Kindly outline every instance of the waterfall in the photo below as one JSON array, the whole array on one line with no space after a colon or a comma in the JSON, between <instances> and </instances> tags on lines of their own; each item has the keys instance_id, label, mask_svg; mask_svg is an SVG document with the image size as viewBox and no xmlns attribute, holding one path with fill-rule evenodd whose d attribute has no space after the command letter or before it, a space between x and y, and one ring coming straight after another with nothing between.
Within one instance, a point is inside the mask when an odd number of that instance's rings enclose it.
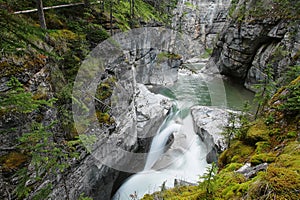
<instances>
[{"instance_id":1,"label":"waterfall","mask_svg":"<svg viewBox=\"0 0 300 200\"><path fill-rule=\"evenodd\" d=\"M132 176L124 182L113 197L112 200L118 200L129 199L132 194L136 195L138 199L142 198L144 194L159 191L163 182L167 188L174 187L174 180L184 180L190 182L195 183L199 180L198 177L205 172L207 166L206 157L207 151L203 143L193 130L193 121L191 115L186 116L181 119L179 116L181 115L182 111L178 110L176 106L172 106L172 110L160 127L158 133L153 139L147 159L147 163L144 170ZM174 136L174 140L170 148L165 152L163 152L166 142L171 133L176 131L178 132ZM155 163L155 168L162 168L160 169L151 169Z\"/></svg>"},{"instance_id":2,"label":"waterfall","mask_svg":"<svg viewBox=\"0 0 300 200\"><path fill-rule=\"evenodd\" d=\"M148 155L144 169L144 171L148 170L152 169L151 168L160 157L162 154L164 150L164 148L170 135L175 132L177 132L180 130L181 126L181 125L178 119L174 120L173 118L169 123L168 120L165 120L165 121L160 128L159 127L158 133L153 139ZM176 118L176 114L171 113L170 116L173 116L171 117ZM166 127L164 129L164 125L167 123Z\"/></svg>"},{"instance_id":3,"label":"waterfall","mask_svg":"<svg viewBox=\"0 0 300 200\"><path fill-rule=\"evenodd\" d=\"M146 193L152 193L160 190L163 183L168 188L174 187L174 179L181 180L193 183L199 182L199 176L203 175L209 165L206 161L206 156L209 152L209 150L200 138L195 132L193 119L190 113L190 106L195 105L211 105L211 100L209 88L214 88L210 91L218 91L219 83L214 79L210 79L202 74L191 74L179 73L178 81L170 88L174 94L177 104L173 105L168 115L159 128L157 134L153 139L150 149L147 159L146 164L143 171L136 174L128 178L122 185L114 195L113 200L122 200L129 199L132 194L136 195L138 199L142 198ZM242 107L242 102L246 100L248 95L252 94L241 91L235 87L229 87L228 83L224 82L228 89L227 93L230 101L228 105ZM174 138L171 144L165 152L165 143L169 137L174 132ZM224 102L224 98L220 98L219 101L214 100L215 105L221 106ZM178 122L179 118L182 122ZM165 93L161 91L163 95Z\"/></svg>"}]
</instances>

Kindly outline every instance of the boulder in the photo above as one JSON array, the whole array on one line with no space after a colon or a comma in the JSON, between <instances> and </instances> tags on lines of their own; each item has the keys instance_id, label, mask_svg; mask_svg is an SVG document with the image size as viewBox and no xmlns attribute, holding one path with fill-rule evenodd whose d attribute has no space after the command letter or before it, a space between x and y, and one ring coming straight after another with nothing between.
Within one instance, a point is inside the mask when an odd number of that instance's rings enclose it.
<instances>
[{"instance_id":1,"label":"boulder","mask_svg":"<svg viewBox=\"0 0 300 200\"><path fill-rule=\"evenodd\" d=\"M246 164L234 172L242 174L248 179L253 177L260 171L265 171L267 169L268 165L268 163L263 163L256 166L251 166L251 164L250 163L246 163Z\"/></svg>"},{"instance_id":2,"label":"boulder","mask_svg":"<svg viewBox=\"0 0 300 200\"><path fill-rule=\"evenodd\" d=\"M223 129L227 124L230 112L235 112L230 110L211 107L205 106L194 106L191 110L192 115L194 123L194 130L200 137L205 144L208 151L206 158L208 163L217 162L217 154L222 151L224 151L227 147L227 145L222 134Z\"/></svg>"}]
</instances>

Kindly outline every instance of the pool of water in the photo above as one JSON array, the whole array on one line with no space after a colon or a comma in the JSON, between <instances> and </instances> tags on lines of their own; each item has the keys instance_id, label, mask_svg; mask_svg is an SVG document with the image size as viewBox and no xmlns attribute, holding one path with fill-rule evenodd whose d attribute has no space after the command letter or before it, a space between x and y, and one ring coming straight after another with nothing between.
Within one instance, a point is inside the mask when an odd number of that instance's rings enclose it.
<instances>
[{"instance_id":1,"label":"pool of water","mask_svg":"<svg viewBox=\"0 0 300 200\"><path fill-rule=\"evenodd\" d=\"M228 108L236 110L240 110L246 101L252 102L254 94L240 86L228 80L223 80L220 76L216 77L201 73L191 73L183 70L178 72L178 80L174 85L167 87L166 86L152 87L151 91L155 93L159 93L169 97L176 102L179 115L182 119L182 125L180 129L177 133L173 133L174 137L174 142L168 151L161 155L153 167L136 174L128 178L113 197L113 200L121 200L132 199L132 197L140 198L147 193L152 193L161 189L162 185L166 187L174 187L174 179L195 183L199 180L199 176L204 174L208 165L205 158L208 152L203 143L196 134L193 129L193 123L192 118L189 112L190 107L196 105L215 106L223 108ZM165 126L162 123L162 128L169 125L169 120Z\"/></svg>"}]
</instances>

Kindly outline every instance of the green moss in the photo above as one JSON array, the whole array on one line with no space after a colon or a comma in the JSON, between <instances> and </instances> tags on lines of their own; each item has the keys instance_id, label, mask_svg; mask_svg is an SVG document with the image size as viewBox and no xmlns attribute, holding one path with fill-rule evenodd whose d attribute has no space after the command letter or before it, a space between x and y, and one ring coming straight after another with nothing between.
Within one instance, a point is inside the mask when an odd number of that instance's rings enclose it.
<instances>
[{"instance_id":1,"label":"green moss","mask_svg":"<svg viewBox=\"0 0 300 200\"><path fill-rule=\"evenodd\" d=\"M282 167L291 168L297 170L299 174L300 172L300 167L299 169L300 163L300 146L299 142L295 141L290 143L283 149L283 151L278 157L276 160L277 165Z\"/></svg>"},{"instance_id":2,"label":"green moss","mask_svg":"<svg viewBox=\"0 0 300 200\"><path fill-rule=\"evenodd\" d=\"M275 155L272 153L264 153L260 154L256 154L252 156L250 162L252 166L255 166L262 163L270 163L275 161L276 155Z\"/></svg>"},{"instance_id":3,"label":"green moss","mask_svg":"<svg viewBox=\"0 0 300 200\"><path fill-rule=\"evenodd\" d=\"M264 141L268 141L269 139L269 134L267 127L263 121L261 120L259 121L257 121L254 125L250 127L246 135L245 141L249 144L251 145L255 145L257 142Z\"/></svg>"},{"instance_id":4,"label":"green moss","mask_svg":"<svg viewBox=\"0 0 300 200\"><path fill-rule=\"evenodd\" d=\"M297 132L295 131L291 131L287 133L287 137L290 138L294 138L298 136Z\"/></svg>"},{"instance_id":5,"label":"green moss","mask_svg":"<svg viewBox=\"0 0 300 200\"><path fill-rule=\"evenodd\" d=\"M215 184L214 199L215 197L217 198L234 199L238 197L237 194L238 191L240 191L239 186L240 188L240 184L245 182L246 181L245 177L241 174L233 172L223 172L219 174L218 173Z\"/></svg>"},{"instance_id":6,"label":"green moss","mask_svg":"<svg viewBox=\"0 0 300 200\"><path fill-rule=\"evenodd\" d=\"M107 124L112 124L114 123L114 119L107 113L103 113L99 111L97 111L96 114L97 118L99 122L99 123L104 124L102 123Z\"/></svg>"},{"instance_id":7,"label":"green moss","mask_svg":"<svg viewBox=\"0 0 300 200\"><path fill-rule=\"evenodd\" d=\"M243 163L250 159L251 155L254 151L254 147L247 145L240 141L235 141L230 148L224 151L220 156L218 162L221 168L226 166L227 164L234 163Z\"/></svg>"},{"instance_id":8,"label":"green moss","mask_svg":"<svg viewBox=\"0 0 300 200\"><path fill-rule=\"evenodd\" d=\"M45 58L47 57L41 54L38 54L34 56L27 56L19 57L15 56L11 57L4 61L0 62L0 77L7 77L16 76L26 72L33 71L37 71L46 65Z\"/></svg>"},{"instance_id":9,"label":"green moss","mask_svg":"<svg viewBox=\"0 0 300 200\"><path fill-rule=\"evenodd\" d=\"M49 99L48 96L47 92L43 91L39 91L35 93L32 97L33 100L45 100Z\"/></svg>"},{"instance_id":10,"label":"green moss","mask_svg":"<svg viewBox=\"0 0 300 200\"><path fill-rule=\"evenodd\" d=\"M108 98L112 95L112 87L109 83L105 82L103 83L101 83L97 88L96 94L95 97L100 100L104 100Z\"/></svg>"},{"instance_id":11,"label":"green moss","mask_svg":"<svg viewBox=\"0 0 300 200\"><path fill-rule=\"evenodd\" d=\"M264 153L269 152L271 144L270 143L270 142L263 141L261 142L257 142L256 144L256 148L255 152L259 154L262 153Z\"/></svg>"},{"instance_id":12,"label":"green moss","mask_svg":"<svg viewBox=\"0 0 300 200\"><path fill-rule=\"evenodd\" d=\"M274 164L268 167L265 178L268 183L270 188L273 192L274 197L276 197L279 199L298 199L299 195L297 191L300 187L300 177L298 172L286 167L278 167Z\"/></svg>"},{"instance_id":13,"label":"green moss","mask_svg":"<svg viewBox=\"0 0 300 200\"><path fill-rule=\"evenodd\" d=\"M3 156L0 160L2 166L2 170L8 172L14 171L16 170L24 163L28 160L28 157L25 155L21 153L17 152L12 152L7 155Z\"/></svg>"},{"instance_id":14,"label":"green moss","mask_svg":"<svg viewBox=\"0 0 300 200\"><path fill-rule=\"evenodd\" d=\"M67 45L71 43L69 42L74 42L82 40L86 39L84 38L86 37L82 34L73 32L73 31L66 29L62 29L60 30L53 30L49 31L49 37L50 43L53 42L52 44L55 46L56 45L62 45L61 42L65 43L67 43L63 45Z\"/></svg>"},{"instance_id":15,"label":"green moss","mask_svg":"<svg viewBox=\"0 0 300 200\"><path fill-rule=\"evenodd\" d=\"M199 199L199 195L201 195L201 190L199 190L199 187L195 186L180 186L182 187L177 187L167 190L160 192L156 192L153 194L151 195L147 194L140 200L151 200L156 199L175 200L195 200Z\"/></svg>"},{"instance_id":16,"label":"green moss","mask_svg":"<svg viewBox=\"0 0 300 200\"><path fill-rule=\"evenodd\" d=\"M160 63L162 62L170 59L171 60L178 60L182 58L181 55L177 54L175 54L167 52L162 52L157 55L157 59L158 61L156 62Z\"/></svg>"},{"instance_id":17,"label":"green moss","mask_svg":"<svg viewBox=\"0 0 300 200\"><path fill-rule=\"evenodd\" d=\"M223 172L234 172L234 171L239 169L239 168L243 166L243 164L239 163L231 163L227 165L222 171Z\"/></svg>"}]
</instances>

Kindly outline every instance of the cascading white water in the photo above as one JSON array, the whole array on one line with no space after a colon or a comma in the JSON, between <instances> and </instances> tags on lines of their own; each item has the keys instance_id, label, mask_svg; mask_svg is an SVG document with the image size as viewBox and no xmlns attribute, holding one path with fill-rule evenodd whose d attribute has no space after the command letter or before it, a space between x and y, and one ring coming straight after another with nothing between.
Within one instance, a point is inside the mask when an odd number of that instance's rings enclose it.
<instances>
[{"instance_id":1,"label":"cascading white water","mask_svg":"<svg viewBox=\"0 0 300 200\"><path fill-rule=\"evenodd\" d=\"M159 158L162 154L164 150L164 148L170 135L175 132L178 132L180 129L182 125L183 124L180 124L178 120L176 120L172 119L172 121L170 121L167 127L163 129L163 127L160 127L158 131L158 133L153 139L148 156L146 162L144 169L144 171L148 170L152 169L151 168ZM170 114L173 115L173 113Z\"/></svg>"},{"instance_id":2,"label":"cascading white water","mask_svg":"<svg viewBox=\"0 0 300 200\"><path fill-rule=\"evenodd\" d=\"M147 159L146 164L143 171L134 175L127 179L112 198L114 200L121 200L134 199L129 196L139 199L146 193L152 193L161 189L161 186L164 182L166 187L174 187L174 179L184 180L188 182L197 183L199 176L203 175L209 165L206 161L206 156L208 152L204 144L196 134L193 129L193 121L190 114L182 118L182 124L176 122L177 113L181 112L172 111L160 127L158 133L154 138ZM212 84L219 84L212 79L201 82L202 78L197 75L178 74L180 77L172 89L183 111L193 105L211 105L211 101L207 83ZM203 1L194 0L192 1L181 0L179 2L174 21L172 25L174 29L178 29L179 25L185 16L185 11L184 6L189 7L189 2L195 5L197 12L200 16L202 24L201 24L203 32L207 25L212 25L214 17L219 6L223 7L223 3L227 3L231 0L220 0L216 3L212 3L207 0ZM240 91L236 91L234 88L230 88L230 92L234 97L229 103L236 105L242 102L241 98L236 98ZM174 133L174 141L170 148L165 153L164 151L167 140L172 133ZM223 105L224 98L219 98L220 105ZM202 7L203 13L197 9Z\"/></svg>"},{"instance_id":3,"label":"cascading white water","mask_svg":"<svg viewBox=\"0 0 300 200\"><path fill-rule=\"evenodd\" d=\"M193 123L191 115L186 116L179 125L176 119L180 113L178 110L175 114L171 112L168 117L163 123L160 128L161 132L156 135L153 140L150 151L157 152L155 148L164 149L165 143L171 133L174 133L174 141L170 148L164 153L159 150L160 153L152 157L150 152L148 159L147 157L148 167L145 165L145 170L132 176L128 179L125 182L119 189L112 199L115 200L125 200L130 199L131 194L138 199L142 198L147 193L151 193L160 190L162 184L165 183L165 186L169 188L174 186L174 180L176 179L196 183L199 179L199 175L204 173L208 165L205 158L207 151L203 143L196 134L193 129Z\"/></svg>"},{"instance_id":4,"label":"cascading white water","mask_svg":"<svg viewBox=\"0 0 300 200\"><path fill-rule=\"evenodd\" d=\"M124 200L131 199L130 195L134 193L139 200L145 193L152 193L161 189L161 185L165 182L165 187L174 187L174 179L184 180L188 182L197 183L199 176L203 175L209 165L206 163L206 156L208 152L205 145L194 131L193 119L191 115L187 114L190 106L195 105L210 105L211 101L208 89L208 84L218 84L218 82L201 74L188 74L179 72L179 77L177 82L171 89L176 97L179 109L175 105L166 119L160 127L161 131L152 141L157 145L159 149L163 149L165 142L159 140L155 138L160 138L167 139L173 131L174 139L172 144L165 153L155 154L154 158L148 158L150 164L143 171L128 178L118 190L112 199L115 200ZM241 88L231 85L224 81L229 107L234 108L241 108L243 104L241 104L248 99L251 100L253 97L252 93ZM178 132L178 126L173 127L177 118L183 119ZM160 91L160 93L167 95L169 89ZM220 98L218 104L223 106L224 99ZM151 151L154 151L154 144L151 144ZM201 68L200 63L198 68Z\"/></svg>"}]
</instances>

